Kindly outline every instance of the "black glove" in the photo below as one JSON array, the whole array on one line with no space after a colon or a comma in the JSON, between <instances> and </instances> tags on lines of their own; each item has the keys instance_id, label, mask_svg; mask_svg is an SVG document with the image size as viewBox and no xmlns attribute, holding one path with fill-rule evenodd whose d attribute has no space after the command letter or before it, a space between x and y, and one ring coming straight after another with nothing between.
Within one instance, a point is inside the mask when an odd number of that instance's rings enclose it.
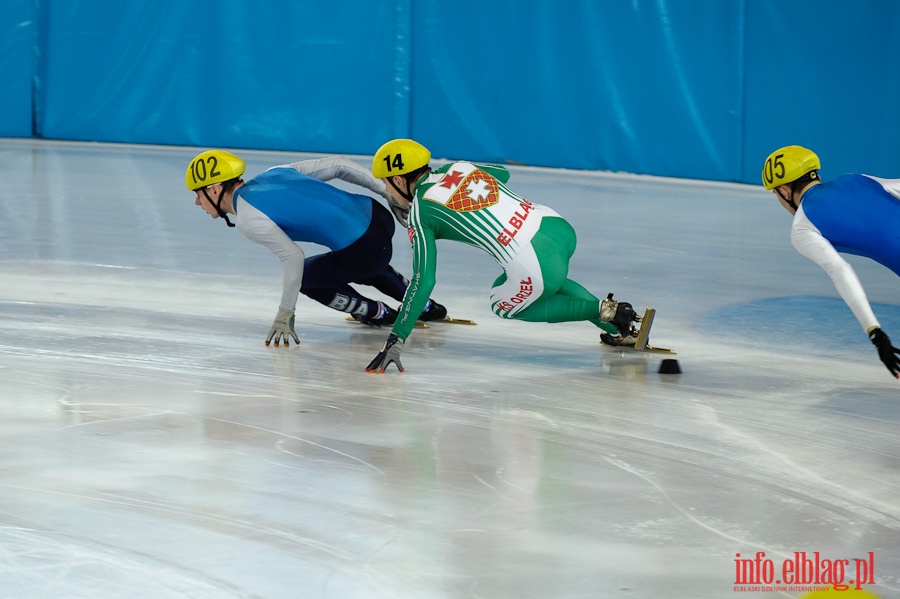
<instances>
[{"instance_id":1,"label":"black glove","mask_svg":"<svg viewBox=\"0 0 900 599\"><path fill-rule=\"evenodd\" d=\"M366 372L383 373L392 362L396 364L399 372L403 373L404 369L400 361L400 355L403 349L404 341L395 334L391 333L381 350L366 368Z\"/></svg>"},{"instance_id":2,"label":"black glove","mask_svg":"<svg viewBox=\"0 0 900 599\"><path fill-rule=\"evenodd\" d=\"M869 334L869 338L876 347L881 361L882 361L895 378L900 378L900 357L898 357L900 350L892 346L890 339L880 328L874 328Z\"/></svg>"}]
</instances>

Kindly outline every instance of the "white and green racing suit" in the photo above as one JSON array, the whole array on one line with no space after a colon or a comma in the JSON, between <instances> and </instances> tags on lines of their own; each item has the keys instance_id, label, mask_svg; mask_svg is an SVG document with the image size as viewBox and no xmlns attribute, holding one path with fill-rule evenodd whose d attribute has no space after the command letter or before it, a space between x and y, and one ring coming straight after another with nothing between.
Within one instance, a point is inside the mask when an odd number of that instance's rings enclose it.
<instances>
[{"instance_id":1,"label":"white and green racing suit","mask_svg":"<svg viewBox=\"0 0 900 599\"><path fill-rule=\"evenodd\" d=\"M404 340L410 334L435 285L436 255L436 239L447 239L461 242L488 252L504 270L492 287L491 308L500 317L539 322L558 322L587 320L614 334L615 328L599 320L599 299L579 284L567 278L569 261L575 250L576 238L572 226L551 208L525 200L506 186L510 173L502 166L454 162L429 173L417 186L409 220L409 234L413 249L413 275L392 332Z\"/></svg>"}]
</instances>

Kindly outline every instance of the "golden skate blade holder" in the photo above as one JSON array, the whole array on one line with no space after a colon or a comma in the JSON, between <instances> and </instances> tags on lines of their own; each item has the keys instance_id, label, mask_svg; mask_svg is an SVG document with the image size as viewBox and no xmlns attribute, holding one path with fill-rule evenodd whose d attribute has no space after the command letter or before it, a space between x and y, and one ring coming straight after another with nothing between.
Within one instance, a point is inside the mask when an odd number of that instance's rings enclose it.
<instances>
[{"instance_id":1,"label":"golden skate blade holder","mask_svg":"<svg viewBox=\"0 0 900 599\"><path fill-rule=\"evenodd\" d=\"M642 350L646 349L648 343L650 330L655 316L655 309L651 307L647 307L643 316L637 319L641 325L636 340L634 348L637 350Z\"/></svg>"}]
</instances>

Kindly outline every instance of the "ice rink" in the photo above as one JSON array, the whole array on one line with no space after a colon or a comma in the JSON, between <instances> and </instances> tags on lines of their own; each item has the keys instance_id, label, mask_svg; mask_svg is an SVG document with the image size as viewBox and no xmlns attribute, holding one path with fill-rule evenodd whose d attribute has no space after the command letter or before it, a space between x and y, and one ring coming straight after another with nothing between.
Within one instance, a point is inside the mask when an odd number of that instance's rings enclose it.
<instances>
[{"instance_id":1,"label":"ice rink","mask_svg":"<svg viewBox=\"0 0 900 599\"><path fill-rule=\"evenodd\" d=\"M279 304L281 279L278 258L202 212L184 186L184 169L199 149L0 139L0 598L165 598L494 599L799 597L795 590L736 592L743 559L770 566L780 581L787 562L818 557L846 582L867 572L882 599L900 596L900 390L824 272L794 251L789 240L790 217L762 187L614 174L512 167L510 186L532 201L549 204L573 223L580 238L569 276L598 294L657 309L651 344L676 349L682 375L658 374L661 357L612 351L598 345L598 330L586 323L537 324L499 320L488 309L488 291L500 269L488 256L463 245L439 241L437 298L456 316L476 319L477 327L441 324L414 331L402 356L406 374L366 375L364 367L379 349L388 331L362 327L302 296L296 309L300 346L266 348L263 342ZM851 257L886 332L900 342L900 279L878 264ZM249 175L311 155L244 151ZM411 261L406 232L397 230L393 266L408 275Z\"/></svg>"}]
</instances>

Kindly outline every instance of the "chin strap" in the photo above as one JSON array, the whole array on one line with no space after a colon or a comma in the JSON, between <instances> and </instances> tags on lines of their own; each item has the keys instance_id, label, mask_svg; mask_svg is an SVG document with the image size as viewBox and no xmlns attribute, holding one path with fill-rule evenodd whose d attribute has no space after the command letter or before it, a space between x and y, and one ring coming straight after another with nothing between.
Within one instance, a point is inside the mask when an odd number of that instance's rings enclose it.
<instances>
[{"instance_id":1,"label":"chin strap","mask_svg":"<svg viewBox=\"0 0 900 599\"><path fill-rule=\"evenodd\" d=\"M432 170L427 165L412 172L401 175L407 184L407 191L405 192L398 187L393 181L393 177L389 177L387 180L400 196L411 204L413 203L414 197L410 190L412 189L414 182Z\"/></svg>"},{"instance_id":2,"label":"chin strap","mask_svg":"<svg viewBox=\"0 0 900 599\"><path fill-rule=\"evenodd\" d=\"M207 192L207 188L204 187L202 190L206 198L209 202L216 210L219 216L224 219L228 227L235 227L235 225L230 221L228 216L221 208L221 204L224 193L219 196L218 202L214 202Z\"/></svg>"},{"instance_id":3,"label":"chin strap","mask_svg":"<svg viewBox=\"0 0 900 599\"><path fill-rule=\"evenodd\" d=\"M790 196L787 198L781 196L784 201L790 205L796 213L798 206L794 201L793 198L796 194L798 190L798 187L803 187L810 184L811 182L819 179L817 172L814 171L810 173L808 178L801 178L790 183Z\"/></svg>"},{"instance_id":4,"label":"chin strap","mask_svg":"<svg viewBox=\"0 0 900 599\"><path fill-rule=\"evenodd\" d=\"M792 182L791 187L791 191L788 197L786 197L779 191L779 196L796 212L798 208L797 204L793 200L794 190L794 186Z\"/></svg>"},{"instance_id":5,"label":"chin strap","mask_svg":"<svg viewBox=\"0 0 900 599\"><path fill-rule=\"evenodd\" d=\"M393 181L393 177L389 177L388 181L393 188L397 191L397 193L407 201L411 203L413 200L412 196L409 192L405 192L398 187ZM409 183L408 178L406 183Z\"/></svg>"}]
</instances>

